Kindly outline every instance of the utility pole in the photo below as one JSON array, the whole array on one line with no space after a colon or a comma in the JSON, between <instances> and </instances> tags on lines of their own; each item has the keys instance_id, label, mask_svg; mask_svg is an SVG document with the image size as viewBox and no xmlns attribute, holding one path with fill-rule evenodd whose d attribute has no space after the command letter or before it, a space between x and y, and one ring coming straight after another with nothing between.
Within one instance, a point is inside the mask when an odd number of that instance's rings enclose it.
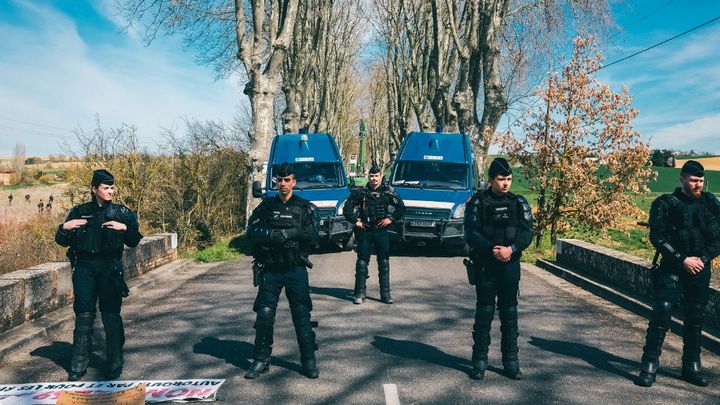
<instances>
[{"instance_id":1,"label":"utility pole","mask_svg":"<svg viewBox=\"0 0 720 405\"><path fill-rule=\"evenodd\" d=\"M358 166L357 173L364 175L366 171L365 164L365 127L364 120L361 120L359 130L359 149Z\"/></svg>"}]
</instances>

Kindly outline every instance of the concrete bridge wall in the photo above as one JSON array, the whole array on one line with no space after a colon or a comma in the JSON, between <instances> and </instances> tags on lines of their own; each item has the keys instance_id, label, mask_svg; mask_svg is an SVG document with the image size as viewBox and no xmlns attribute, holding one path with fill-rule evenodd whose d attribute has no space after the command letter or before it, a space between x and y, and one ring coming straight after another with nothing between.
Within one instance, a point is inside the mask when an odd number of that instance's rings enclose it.
<instances>
[{"instance_id":1,"label":"concrete bridge wall","mask_svg":"<svg viewBox=\"0 0 720 405\"><path fill-rule=\"evenodd\" d=\"M556 243L556 261L560 264L608 285L636 296L647 302L651 302L653 296L651 262L622 252L574 239L559 239ZM706 325L715 329L720 328L720 292L717 286L711 284L709 303L706 309ZM683 311L678 311L679 316Z\"/></svg>"},{"instance_id":2,"label":"concrete bridge wall","mask_svg":"<svg viewBox=\"0 0 720 405\"><path fill-rule=\"evenodd\" d=\"M48 262L39 265L6 274L0 276L0 332L3 332L72 303L73 299L71 268L69 262ZM136 248L126 248L123 257L127 280L150 271L177 258L177 235L173 233L164 233L146 236Z\"/></svg>"}]
</instances>

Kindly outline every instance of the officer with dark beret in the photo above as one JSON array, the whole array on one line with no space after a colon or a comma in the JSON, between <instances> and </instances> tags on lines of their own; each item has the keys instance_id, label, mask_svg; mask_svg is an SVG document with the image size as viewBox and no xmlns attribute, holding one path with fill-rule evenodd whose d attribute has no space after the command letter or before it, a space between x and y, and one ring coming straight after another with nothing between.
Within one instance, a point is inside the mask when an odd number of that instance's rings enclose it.
<instances>
[{"instance_id":1,"label":"officer with dark beret","mask_svg":"<svg viewBox=\"0 0 720 405\"><path fill-rule=\"evenodd\" d=\"M122 300L129 292L125 283L121 259L125 246L136 247L142 238L136 217L130 209L123 205L114 203L113 198L115 193L114 178L106 169L94 170L91 182L92 201L75 206L71 209L64 223L58 227L55 237L56 242L62 246L69 247L68 254L73 270L72 276L74 297L73 308L76 316L73 342L72 357L68 379L72 381L79 380L87 371L94 319L98 301L106 337L107 372L106 377L111 380L116 379L121 375L123 367L123 347L125 340L123 323L120 315Z\"/></svg>"},{"instance_id":2,"label":"officer with dark beret","mask_svg":"<svg viewBox=\"0 0 720 405\"><path fill-rule=\"evenodd\" d=\"M296 182L293 166L287 163L272 168L279 193L275 196L267 198L254 210L248 221L247 235L252 244L252 252L260 272L259 288L253 309L257 314L255 325L256 332L253 361L245 375L246 379L253 379L268 371L273 341L274 321L280 293L285 287L300 352L302 372L307 378L317 378L319 374L315 353L317 349L314 332L311 326L312 301L310 296L307 266L312 268L312 264L308 259L309 251L316 244L318 237L316 207L310 202L292 193Z\"/></svg>"},{"instance_id":3,"label":"officer with dark beret","mask_svg":"<svg viewBox=\"0 0 720 405\"><path fill-rule=\"evenodd\" d=\"M366 297L366 281L368 277L368 268L372 247L374 246L377 258L381 301L386 304L392 304L393 300L390 292L390 245L388 228L391 224L401 221L404 215L405 209L404 203L391 187L382 182L381 170L374 162L368 173L368 182L366 187L354 190L351 194L344 212L345 218L351 223L355 224L355 232L357 243L357 256L354 292L353 296L355 304L361 304Z\"/></svg>"},{"instance_id":4,"label":"officer with dark beret","mask_svg":"<svg viewBox=\"0 0 720 405\"><path fill-rule=\"evenodd\" d=\"M512 183L512 169L506 159L500 157L493 160L489 168L489 188L483 191L479 191L472 196L467 205L464 219L466 240L470 248L469 277L471 283L475 285L477 296L475 319L473 334L472 370L469 377L482 381L488 365L488 350L490 342L490 327L495 314L496 300L501 324L501 352L505 374L512 379L522 379L518 356L518 321L517 300L520 275L520 258L523 250L529 246L532 240L532 212L529 203L523 196L514 194L509 191Z\"/></svg>"},{"instance_id":5,"label":"officer with dark beret","mask_svg":"<svg viewBox=\"0 0 720 405\"><path fill-rule=\"evenodd\" d=\"M682 378L694 385L708 386L708 379L702 374L700 358L702 329L705 309L708 303L712 261L720 252L720 202L713 193L703 192L704 180L704 167L697 161L689 160L682 166L680 178L681 186L672 193L662 195L653 201L650 211L650 241L662 257L658 272L654 274L655 300L647 332L641 364L641 370L636 382L640 386L651 387L655 381L664 339L669 328L671 316L677 305L682 292L684 312Z\"/></svg>"}]
</instances>

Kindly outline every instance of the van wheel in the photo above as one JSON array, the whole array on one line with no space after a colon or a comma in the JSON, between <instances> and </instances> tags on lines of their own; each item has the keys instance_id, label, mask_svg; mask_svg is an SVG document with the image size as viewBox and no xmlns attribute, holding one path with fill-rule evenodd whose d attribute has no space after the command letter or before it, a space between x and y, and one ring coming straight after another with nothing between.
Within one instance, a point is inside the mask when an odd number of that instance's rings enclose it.
<instances>
[{"instance_id":1,"label":"van wheel","mask_svg":"<svg viewBox=\"0 0 720 405\"><path fill-rule=\"evenodd\" d=\"M342 246L342 250L345 251L352 251L354 247L355 243L355 236L354 232L352 232L348 240L344 242Z\"/></svg>"}]
</instances>

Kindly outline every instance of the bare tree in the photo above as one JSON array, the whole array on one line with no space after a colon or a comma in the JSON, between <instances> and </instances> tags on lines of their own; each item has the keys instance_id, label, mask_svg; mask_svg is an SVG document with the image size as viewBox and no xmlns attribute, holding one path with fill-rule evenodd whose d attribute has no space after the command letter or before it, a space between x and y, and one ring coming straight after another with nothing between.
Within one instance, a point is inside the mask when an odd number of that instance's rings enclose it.
<instances>
[{"instance_id":1,"label":"bare tree","mask_svg":"<svg viewBox=\"0 0 720 405\"><path fill-rule=\"evenodd\" d=\"M385 60L388 71L388 93L394 96L388 100L388 109L397 122L388 124L392 136L402 139L410 125L404 120L408 109L422 110L425 105L418 101L417 94L424 95L438 128L471 134L480 163L484 160L501 118L512 104L530 95L533 81L546 70L546 61L555 49L562 46L567 28L571 27L580 32L598 31L610 21L607 1L573 0L540 1L534 0L416 0L405 2L386 0L374 0L375 7L384 18L372 17L380 40L387 49ZM423 124L426 120L419 118L420 128L425 129ZM416 50L411 44L422 47ZM419 80L418 71L424 79Z\"/></svg>"},{"instance_id":2,"label":"bare tree","mask_svg":"<svg viewBox=\"0 0 720 405\"><path fill-rule=\"evenodd\" d=\"M13 148L12 168L14 172L14 182L19 183L22 179L25 164L26 156L26 150L25 145L17 142Z\"/></svg>"},{"instance_id":3,"label":"bare tree","mask_svg":"<svg viewBox=\"0 0 720 405\"><path fill-rule=\"evenodd\" d=\"M252 111L252 124L249 132L250 142L250 173L249 182L264 177L263 167L268 155L274 124L274 99L280 88L279 75L286 52L291 42L299 0L120 0L122 11L129 22L138 21L144 22L146 29L145 39L151 43L160 32L171 34L183 34L187 45L198 50L198 62L214 65L218 74L222 76L240 70L247 79L243 92L249 97ZM257 205L257 201L248 195L248 213Z\"/></svg>"}]
</instances>

